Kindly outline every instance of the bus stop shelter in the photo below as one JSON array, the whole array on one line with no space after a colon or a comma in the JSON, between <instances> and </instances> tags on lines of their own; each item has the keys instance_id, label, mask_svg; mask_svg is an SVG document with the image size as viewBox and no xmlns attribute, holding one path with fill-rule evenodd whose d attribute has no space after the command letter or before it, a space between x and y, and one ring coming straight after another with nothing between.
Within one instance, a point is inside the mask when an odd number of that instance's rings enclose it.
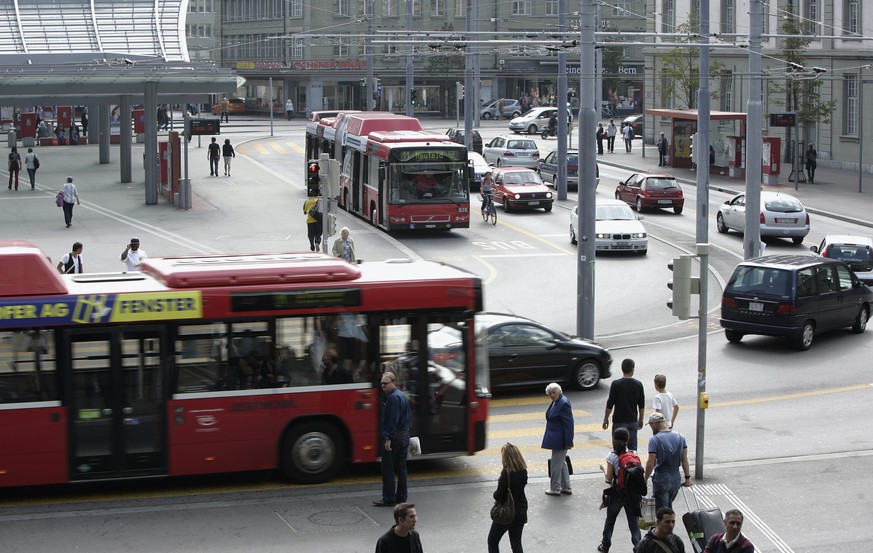
<instances>
[{"instance_id":1,"label":"bus stop shelter","mask_svg":"<svg viewBox=\"0 0 873 553\"><path fill-rule=\"evenodd\" d=\"M736 112L710 111L710 152L703 157L711 172L744 178L745 157L746 113ZM692 168L693 138L697 131L698 110L662 109L646 109L645 114L669 120L669 130L666 134L670 145L668 151L671 158L671 165L675 168Z\"/></svg>"}]
</instances>

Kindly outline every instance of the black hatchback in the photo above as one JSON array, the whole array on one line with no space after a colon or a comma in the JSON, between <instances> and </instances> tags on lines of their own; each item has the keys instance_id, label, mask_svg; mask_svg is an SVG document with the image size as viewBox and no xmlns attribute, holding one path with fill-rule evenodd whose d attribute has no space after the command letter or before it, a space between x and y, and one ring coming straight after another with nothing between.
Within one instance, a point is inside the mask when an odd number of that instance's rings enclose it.
<instances>
[{"instance_id":1,"label":"black hatchback","mask_svg":"<svg viewBox=\"0 0 873 553\"><path fill-rule=\"evenodd\" d=\"M462 128L449 128L446 133L450 141L460 144L465 145L465 130ZM472 139L472 151L482 154L483 148L483 141L481 135L478 130L473 129L471 133Z\"/></svg>"},{"instance_id":2,"label":"black hatchback","mask_svg":"<svg viewBox=\"0 0 873 553\"><path fill-rule=\"evenodd\" d=\"M761 256L742 262L735 269L723 293L720 324L724 328L727 341L738 344L746 334L753 334L788 337L800 351L809 349L816 334L850 326L855 333L864 333L873 301L873 291L859 280L845 263L832 259L802 255Z\"/></svg>"}]
</instances>

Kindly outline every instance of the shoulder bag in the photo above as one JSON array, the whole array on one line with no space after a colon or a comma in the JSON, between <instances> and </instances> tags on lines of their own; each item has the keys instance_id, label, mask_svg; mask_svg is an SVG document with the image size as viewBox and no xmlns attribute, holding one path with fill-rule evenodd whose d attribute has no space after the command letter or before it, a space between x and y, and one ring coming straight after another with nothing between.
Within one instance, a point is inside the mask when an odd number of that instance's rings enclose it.
<instances>
[{"instance_id":1,"label":"shoulder bag","mask_svg":"<svg viewBox=\"0 0 873 553\"><path fill-rule=\"evenodd\" d=\"M506 470L507 480L506 498L502 502L496 499L495 503L490 512L492 521L498 524L506 525L510 525L513 521L515 517L515 508L514 499L511 492L510 485L510 472Z\"/></svg>"}]
</instances>

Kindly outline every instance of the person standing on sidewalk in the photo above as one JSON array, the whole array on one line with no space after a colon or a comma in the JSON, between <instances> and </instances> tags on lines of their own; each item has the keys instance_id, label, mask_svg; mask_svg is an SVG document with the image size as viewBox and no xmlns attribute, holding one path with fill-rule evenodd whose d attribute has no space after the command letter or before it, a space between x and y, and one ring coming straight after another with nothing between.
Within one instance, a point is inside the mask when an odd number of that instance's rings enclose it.
<instances>
[{"instance_id":1,"label":"person standing on sidewalk","mask_svg":"<svg viewBox=\"0 0 873 553\"><path fill-rule=\"evenodd\" d=\"M744 517L742 513L737 509L730 509L724 513L724 521L726 532L714 534L709 540L702 553L755 553L755 547L749 539L741 533Z\"/></svg>"},{"instance_id":2,"label":"person standing on sidewalk","mask_svg":"<svg viewBox=\"0 0 873 553\"><path fill-rule=\"evenodd\" d=\"M309 197L304 201L303 211L306 217L307 230L307 234L309 241L311 251L316 251L320 248L322 233L322 215L318 208L319 197Z\"/></svg>"},{"instance_id":3,"label":"person standing on sidewalk","mask_svg":"<svg viewBox=\"0 0 873 553\"><path fill-rule=\"evenodd\" d=\"M685 553L684 545L680 538L673 532L676 520L674 511L670 508L660 508L656 513L657 525L648 532L634 549L634 553Z\"/></svg>"},{"instance_id":4,"label":"person standing on sidewalk","mask_svg":"<svg viewBox=\"0 0 873 553\"><path fill-rule=\"evenodd\" d=\"M231 165L231 161L235 156L235 152L233 147L231 144L229 139L225 139L224 143L222 147L222 154L224 162L224 172L225 176L230 176Z\"/></svg>"},{"instance_id":5,"label":"person standing on sidewalk","mask_svg":"<svg viewBox=\"0 0 873 553\"><path fill-rule=\"evenodd\" d=\"M373 502L375 506L393 506L398 503L405 503L408 495L407 482L407 470L406 463L409 447L410 438L409 433L412 421L412 411L407 397L397 386L397 378L393 372L387 371L381 375L381 386L385 396L382 412L382 421L381 430L383 441L381 456L381 470L383 482L381 499Z\"/></svg>"},{"instance_id":6,"label":"person standing on sidewalk","mask_svg":"<svg viewBox=\"0 0 873 553\"><path fill-rule=\"evenodd\" d=\"M141 262L148 257L145 251L140 249L140 239L135 237L130 239L130 242L120 256L120 260L126 263L127 272L140 272L141 268Z\"/></svg>"},{"instance_id":7,"label":"person standing on sidewalk","mask_svg":"<svg viewBox=\"0 0 873 553\"><path fill-rule=\"evenodd\" d=\"M563 395L561 386L553 382L546 387L546 394L552 401L546 413L546 427L541 447L552 451L549 464L550 488L544 492L551 496L568 495L572 494L572 488L569 477L569 468L566 460L568 451L574 446L574 421L571 404L567 398Z\"/></svg>"},{"instance_id":8,"label":"person standing on sidewalk","mask_svg":"<svg viewBox=\"0 0 873 553\"><path fill-rule=\"evenodd\" d=\"M606 465L600 465L606 481L611 487L605 492L608 496L606 517L602 535L602 540L597 550L603 553L609 553L614 528L619 512L624 509L631 536L632 545L636 546L641 540L641 534L638 522L640 507L640 497L622 488L618 482L618 476L620 465L619 460L620 456L627 451L627 443L629 436L627 428L614 428L612 441L613 449L606 458Z\"/></svg>"},{"instance_id":9,"label":"person standing on sidewalk","mask_svg":"<svg viewBox=\"0 0 873 553\"><path fill-rule=\"evenodd\" d=\"M35 176L39 161L37 157L32 148L28 148L28 153L25 158L25 166L28 172L32 190L36 189L35 188Z\"/></svg>"},{"instance_id":10,"label":"person standing on sidewalk","mask_svg":"<svg viewBox=\"0 0 873 553\"><path fill-rule=\"evenodd\" d=\"M68 176L65 183L62 187L63 199L63 210L65 222L67 228L71 227L72 218L74 205L80 205L80 200L78 194L76 185L73 182L73 176Z\"/></svg>"},{"instance_id":11,"label":"person standing on sidewalk","mask_svg":"<svg viewBox=\"0 0 873 553\"><path fill-rule=\"evenodd\" d=\"M289 97L286 101L285 106L286 118L289 122L293 117L294 105L291 99Z\"/></svg>"},{"instance_id":12,"label":"person standing on sidewalk","mask_svg":"<svg viewBox=\"0 0 873 553\"><path fill-rule=\"evenodd\" d=\"M354 263L356 262L354 241L350 237L350 230L346 227L341 228L341 235L334 242L332 249L333 256L343 259L350 263Z\"/></svg>"},{"instance_id":13,"label":"person standing on sidewalk","mask_svg":"<svg viewBox=\"0 0 873 553\"><path fill-rule=\"evenodd\" d=\"M221 147L217 143L215 137L212 137L211 142L208 147L208 154L207 154L210 166L210 175L218 176L218 163L221 156Z\"/></svg>"},{"instance_id":14,"label":"person standing on sidewalk","mask_svg":"<svg viewBox=\"0 0 873 553\"><path fill-rule=\"evenodd\" d=\"M57 270L62 274L80 274L84 272L83 269L81 254L83 250L83 244L80 242L75 242L72 246L71 252L63 256L57 266Z\"/></svg>"},{"instance_id":15,"label":"person standing on sidewalk","mask_svg":"<svg viewBox=\"0 0 873 553\"><path fill-rule=\"evenodd\" d=\"M624 139L626 149L626 153L631 153L632 149L632 141L635 135L635 133L632 124L628 124L623 127L622 132Z\"/></svg>"},{"instance_id":16,"label":"person standing on sidewalk","mask_svg":"<svg viewBox=\"0 0 873 553\"><path fill-rule=\"evenodd\" d=\"M659 139L657 142L657 147L659 155L659 161L658 166L662 167L666 166L666 158L668 147L668 142L663 131L662 133L661 131Z\"/></svg>"},{"instance_id":17,"label":"person standing on sidewalk","mask_svg":"<svg viewBox=\"0 0 873 553\"><path fill-rule=\"evenodd\" d=\"M609 123L606 129L607 143L608 153L614 153L614 144L617 133L617 130L613 119L610 119Z\"/></svg>"},{"instance_id":18,"label":"person standing on sidewalk","mask_svg":"<svg viewBox=\"0 0 873 553\"><path fill-rule=\"evenodd\" d=\"M598 122L598 127L596 133L597 153L603 155L603 142L605 131L602 122Z\"/></svg>"},{"instance_id":19,"label":"person standing on sidewalk","mask_svg":"<svg viewBox=\"0 0 873 553\"><path fill-rule=\"evenodd\" d=\"M13 186L13 177L14 179L14 188L17 192L19 185L19 176L21 165L21 160L20 155L17 150L17 147L13 146L8 156L9 183L8 188L11 190Z\"/></svg>"},{"instance_id":20,"label":"person standing on sidewalk","mask_svg":"<svg viewBox=\"0 0 873 553\"><path fill-rule=\"evenodd\" d=\"M807 179L810 184L814 183L815 172L817 165L817 152L814 147L813 144L809 144L806 153L806 161L805 166L807 174Z\"/></svg>"},{"instance_id":21,"label":"person standing on sidewalk","mask_svg":"<svg viewBox=\"0 0 873 553\"><path fill-rule=\"evenodd\" d=\"M648 456L645 469L645 480L652 478L652 490L657 509L664 507L672 508L672 502L678 494L680 487L691 487L691 482L686 440L681 434L670 430L663 414L657 412L650 414L649 423L654 436L648 442ZM680 476L680 467L684 472L684 478Z\"/></svg>"},{"instance_id":22,"label":"person standing on sidewalk","mask_svg":"<svg viewBox=\"0 0 873 553\"><path fill-rule=\"evenodd\" d=\"M221 120L226 123L229 123L229 101L225 94L222 98L220 102Z\"/></svg>"},{"instance_id":23,"label":"person standing on sidewalk","mask_svg":"<svg viewBox=\"0 0 873 553\"><path fill-rule=\"evenodd\" d=\"M628 358L623 360L621 366L623 377L615 380L611 383L602 428L606 431L609 427L609 416L615 408L612 420L614 428L622 427L627 429L629 433L628 450L637 451L637 431L643 427L645 410L645 395L642 383L633 377L635 368L635 362Z\"/></svg>"},{"instance_id":24,"label":"person standing on sidewalk","mask_svg":"<svg viewBox=\"0 0 873 553\"><path fill-rule=\"evenodd\" d=\"M521 538L527 519L528 503L525 493L525 489L528 479L527 465L518 447L508 441L501 449L502 470L498 480L498 485L492 497L501 504L507 500L507 493L511 493L515 511L515 516L512 522L506 526L493 521L487 538L488 553L499 553L499 544L504 534L508 531L512 553L524 553Z\"/></svg>"},{"instance_id":25,"label":"person standing on sidewalk","mask_svg":"<svg viewBox=\"0 0 873 553\"><path fill-rule=\"evenodd\" d=\"M414 504L408 503L400 503L394 509L393 513L395 525L378 539L374 553L423 553L420 537L414 528L417 521L417 515Z\"/></svg>"}]
</instances>

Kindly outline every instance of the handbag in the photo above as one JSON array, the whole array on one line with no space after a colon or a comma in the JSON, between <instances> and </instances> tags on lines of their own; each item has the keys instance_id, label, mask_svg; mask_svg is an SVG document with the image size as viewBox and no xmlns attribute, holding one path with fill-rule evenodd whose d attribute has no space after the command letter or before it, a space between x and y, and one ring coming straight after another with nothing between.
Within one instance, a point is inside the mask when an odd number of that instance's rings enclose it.
<instances>
[{"instance_id":1,"label":"handbag","mask_svg":"<svg viewBox=\"0 0 873 553\"><path fill-rule=\"evenodd\" d=\"M56 195L56 205L59 207L63 207L64 199L64 195L63 191L59 191Z\"/></svg>"},{"instance_id":2,"label":"handbag","mask_svg":"<svg viewBox=\"0 0 873 553\"><path fill-rule=\"evenodd\" d=\"M565 458L565 461L567 465L569 475L573 475L573 469L571 460L568 454ZM551 476L551 459L547 459L547 474Z\"/></svg>"},{"instance_id":3,"label":"handbag","mask_svg":"<svg viewBox=\"0 0 873 553\"><path fill-rule=\"evenodd\" d=\"M507 483L506 496L504 501L496 501L490 512L492 521L498 524L506 525L510 525L513 521L515 517L515 504L509 485L509 471L507 471Z\"/></svg>"},{"instance_id":4,"label":"handbag","mask_svg":"<svg viewBox=\"0 0 873 553\"><path fill-rule=\"evenodd\" d=\"M33 165L35 170L40 168L40 162L37 156L35 154L33 160Z\"/></svg>"}]
</instances>

